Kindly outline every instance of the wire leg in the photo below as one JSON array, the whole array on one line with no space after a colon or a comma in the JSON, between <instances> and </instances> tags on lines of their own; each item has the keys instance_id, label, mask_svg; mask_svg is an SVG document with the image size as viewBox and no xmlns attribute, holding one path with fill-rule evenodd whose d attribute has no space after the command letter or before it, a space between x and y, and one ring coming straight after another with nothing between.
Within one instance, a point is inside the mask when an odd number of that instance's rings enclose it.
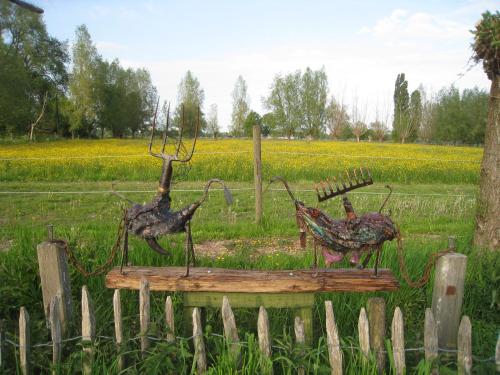
<instances>
[{"instance_id":1,"label":"wire leg","mask_svg":"<svg viewBox=\"0 0 500 375\"><path fill-rule=\"evenodd\" d=\"M378 268L380 257L381 249L380 245L376 250L376 256L375 265L374 276L377 277L378 277Z\"/></svg>"},{"instance_id":2,"label":"wire leg","mask_svg":"<svg viewBox=\"0 0 500 375\"><path fill-rule=\"evenodd\" d=\"M189 222L188 231L189 240L191 256L192 264L193 267L196 267L196 261L192 236L190 223Z\"/></svg>"},{"instance_id":3,"label":"wire leg","mask_svg":"<svg viewBox=\"0 0 500 375\"><path fill-rule=\"evenodd\" d=\"M127 229L125 229L124 240L122 251L121 261L120 268L120 274L124 273L123 272L123 266L128 263L128 233Z\"/></svg>"},{"instance_id":4,"label":"wire leg","mask_svg":"<svg viewBox=\"0 0 500 375\"><path fill-rule=\"evenodd\" d=\"M366 268L367 265L371 258L373 254L373 249L371 249L365 257L362 263L358 264L357 268L359 269L363 269Z\"/></svg>"}]
</instances>

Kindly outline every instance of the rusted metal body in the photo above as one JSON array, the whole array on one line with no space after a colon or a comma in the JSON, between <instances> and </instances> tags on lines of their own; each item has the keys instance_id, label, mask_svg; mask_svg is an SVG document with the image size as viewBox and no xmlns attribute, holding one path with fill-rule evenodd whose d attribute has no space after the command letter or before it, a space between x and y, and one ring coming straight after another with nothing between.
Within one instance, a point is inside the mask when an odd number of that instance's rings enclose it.
<instances>
[{"instance_id":1,"label":"rusted metal body","mask_svg":"<svg viewBox=\"0 0 500 375\"><path fill-rule=\"evenodd\" d=\"M342 261L345 255L350 254L350 262L361 269L366 267L374 252L376 252L375 273L377 276L380 253L384 242L394 239L398 235L398 230L390 217L381 213L387 201L388 196L379 211L368 213L358 217L354 211L351 203L347 197L346 192L374 183L368 171L368 176L360 168L360 175L354 173L354 179L346 172L347 182L339 178L340 183L334 178L335 188L330 182L322 183L320 188L316 189L320 202L342 194L346 218L337 220L330 217L319 209L307 206L295 198L285 180L280 177L275 177L271 182L278 180L283 182L287 191L294 202L296 210L296 218L300 233L300 241L301 247L305 248L307 232L314 238L314 262L313 267L317 268L317 245L321 247L326 266ZM363 261L360 260L362 253L366 254Z\"/></svg>"},{"instance_id":2,"label":"rusted metal body","mask_svg":"<svg viewBox=\"0 0 500 375\"><path fill-rule=\"evenodd\" d=\"M202 197L193 203L177 211L171 210L171 200L170 196L174 162L186 163L190 161L193 155L200 126L200 111L198 107L198 113L194 139L190 151L181 156L181 151L185 149L182 142L184 126L184 108L182 112L182 124L180 128L178 140L176 141L174 154L166 154L165 150L170 119L168 110L167 121L160 153L156 153L152 151L154 135L156 124L156 112L149 145L149 155L163 159L162 172L157 193L152 202L142 205L136 203L125 212L125 230L121 267L128 262L128 232L144 239L151 249L162 255L171 256L170 252L166 250L158 243L157 239L164 235L186 232L185 252L186 260L186 276L188 276L190 264L195 266L195 257L190 224L192 218L196 211L207 197L210 186L214 183L218 183L223 186L227 204L231 203L232 199L229 191L222 180L212 179L206 183ZM123 198L129 200L119 194Z\"/></svg>"}]
</instances>

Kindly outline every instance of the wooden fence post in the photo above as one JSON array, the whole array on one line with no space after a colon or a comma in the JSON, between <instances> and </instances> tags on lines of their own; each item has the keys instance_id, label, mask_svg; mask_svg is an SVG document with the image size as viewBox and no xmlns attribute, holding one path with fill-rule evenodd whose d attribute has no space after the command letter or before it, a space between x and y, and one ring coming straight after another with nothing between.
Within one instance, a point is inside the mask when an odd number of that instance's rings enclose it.
<instances>
[{"instance_id":1,"label":"wooden fence post","mask_svg":"<svg viewBox=\"0 0 500 375\"><path fill-rule=\"evenodd\" d=\"M294 320L294 329L297 347L298 345L301 349L301 355L305 354L304 353L304 348L306 340L305 341L305 336L304 321L298 316L296 316ZM304 375L305 371L303 366L299 366L298 371L297 370L298 375Z\"/></svg>"},{"instance_id":2,"label":"wooden fence post","mask_svg":"<svg viewBox=\"0 0 500 375\"><path fill-rule=\"evenodd\" d=\"M198 375L204 373L207 369L207 363L205 346L203 336L203 331L201 321L201 316L199 307L193 308L192 316L193 336L195 352L193 360L196 362Z\"/></svg>"},{"instance_id":3,"label":"wooden fence post","mask_svg":"<svg viewBox=\"0 0 500 375\"><path fill-rule=\"evenodd\" d=\"M379 297L373 297L368 299L367 307L368 309L369 331L370 341L370 346L374 352L377 364L378 373L381 374L385 371L385 363L384 344L386 331L385 314L386 308L384 299Z\"/></svg>"},{"instance_id":4,"label":"wooden fence post","mask_svg":"<svg viewBox=\"0 0 500 375\"><path fill-rule=\"evenodd\" d=\"M113 297L114 322L115 332L115 338L117 347L118 355L118 368L121 372L125 365L124 357L122 353L123 337L122 315L121 310L121 298L119 289L115 289Z\"/></svg>"},{"instance_id":5,"label":"wooden fence post","mask_svg":"<svg viewBox=\"0 0 500 375\"><path fill-rule=\"evenodd\" d=\"M458 331L458 346L457 361L458 375L470 375L472 367L472 357L471 334L471 324L470 320L468 316L464 315L461 320L460 325Z\"/></svg>"},{"instance_id":6,"label":"wooden fence post","mask_svg":"<svg viewBox=\"0 0 500 375\"><path fill-rule=\"evenodd\" d=\"M82 319L82 336L83 358L83 374L91 374L94 355L94 349L93 347L95 339L96 330L96 326L94 310L90 294L86 285L82 287L81 303Z\"/></svg>"},{"instance_id":7,"label":"wooden fence post","mask_svg":"<svg viewBox=\"0 0 500 375\"><path fill-rule=\"evenodd\" d=\"M171 296L167 296L165 303L165 315L167 330L167 334L166 336L167 342L171 342L171 343L175 341L175 330L174 313L172 301Z\"/></svg>"},{"instance_id":8,"label":"wooden fence post","mask_svg":"<svg viewBox=\"0 0 500 375\"><path fill-rule=\"evenodd\" d=\"M269 331L269 324L268 315L266 309L261 305L259 309L258 324L258 334L259 346L262 353L267 357L271 357L271 345Z\"/></svg>"},{"instance_id":9,"label":"wooden fence post","mask_svg":"<svg viewBox=\"0 0 500 375\"><path fill-rule=\"evenodd\" d=\"M149 347L149 340L147 336L148 334L150 318L150 291L149 282L145 279L141 280L139 295L140 321L141 350L142 358L146 358L146 352Z\"/></svg>"},{"instance_id":10,"label":"wooden fence post","mask_svg":"<svg viewBox=\"0 0 500 375\"><path fill-rule=\"evenodd\" d=\"M60 308L60 318L63 336L67 333L67 322L71 320L72 310L71 287L70 277L65 249L65 245L59 242L53 242L53 228L49 225L49 236L48 241L41 243L37 246L37 253L45 314L47 321L49 320L49 306L54 295L59 295L61 299Z\"/></svg>"},{"instance_id":11,"label":"wooden fence post","mask_svg":"<svg viewBox=\"0 0 500 375\"><path fill-rule=\"evenodd\" d=\"M232 356L235 363L239 362L240 352L239 338L233 313L227 297L223 296L222 308L221 312L223 320L224 331L224 335L229 345Z\"/></svg>"},{"instance_id":12,"label":"wooden fence post","mask_svg":"<svg viewBox=\"0 0 500 375\"><path fill-rule=\"evenodd\" d=\"M365 364L369 356L370 346L369 324L365 309L366 308L362 307L359 314L358 323L358 332L360 349L363 354Z\"/></svg>"},{"instance_id":13,"label":"wooden fence post","mask_svg":"<svg viewBox=\"0 0 500 375\"><path fill-rule=\"evenodd\" d=\"M396 307L395 309L391 326L391 335L393 354L394 363L396 372L396 375L404 375L406 372L405 358L404 335L404 331L403 316L401 311L399 307Z\"/></svg>"},{"instance_id":14,"label":"wooden fence post","mask_svg":"<svg viewBox=\"0 0 500 375\"><path fill-rule=\"evenodd\" d=\"M58 373L58 368L60 364L61 358L61 345L62 339L61 335L60 306L62 303L58 295L53 296L49 306L49 319L51 332L51 336L53 349L53 356L52 360L53 368L53 374Z\"/></svg>"},{"instance_id":15,"label":"wooden fence post","mask_svg":"<svg viewBox=\"0 0 500 375\"><path fill-rule=\"evenodd\" d=\"M20 308L19 325L19 340L20 362L21 372L26 375L31 373L31 364L30 360L31 352L31 341L30 326L29 315L27 311L24 306Z\"/></svg>"},{"instance_id":16,"label":"wooden fence post","mask_svg":"<svg viewBox=\"0 0 500 375\"><path fill-rule=\"evenodd\" d=\"M260 125L253 125L253 141L254 163L254 173L255 195L255 220L258 225L261 222L262 218L262 175L261 152L261 130Z\"/></svg>"},{"instance_id":17,"label":"wooden fence post","mask_svg":"<svg viewBox=\"0 0 500 375\"><path fill-rule=\"evenodd\" d=\"M425 360L431 363L435 361L438 357L438 342L437 329L433 314L431 309L427 308L425 312L424 337L424 342ZM437 366L432 366L436 368L434 368L432 374L438 374Z\"/></svg>"},{"instance_id":18,"label":"wooden fence post","mask_svg":"<svg viewBox=\"0 0 500 375\"><path fill-rule=\"evenodd\" d=\"M329 359L331 370L331 375L342 375L342 367L343 357L340 345L337 326L336 325L331 301L325 301L326 324L327 338L327 342L329 355Z\"/></svg>"},{"instance_id":19,"label":"wooden fence post","mask_svg":"<svg viewBox=\"0 0 500 375\"><path fill-rule=\"evenodd\" d=\"M437 327L438 333L438 344L439 348L450 349L457 349L457 334L460 321L463 297L464 293L464 284L467 261L467 256L457 253L448 253L438 259L436 265L432 304L432 310ZM454 246L451 240L451 246Z\"/></svg>"}]
</instances>

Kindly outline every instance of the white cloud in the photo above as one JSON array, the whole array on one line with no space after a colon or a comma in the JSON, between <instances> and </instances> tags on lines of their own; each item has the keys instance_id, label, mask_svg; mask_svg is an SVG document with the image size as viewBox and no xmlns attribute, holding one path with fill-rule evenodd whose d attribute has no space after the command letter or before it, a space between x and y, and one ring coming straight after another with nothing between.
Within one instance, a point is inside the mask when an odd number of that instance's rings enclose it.
<instances>
[{"instance_id":1,"label":"white cloud","mask_svg":"<svg viewBox=\"0 0 500 375\"><path fill-rule=\"evenodd\" d=\"M107 53L114 53L118 51L123 51L127 49L125 45L118 43L107 41L97 41L95 44L100 53L104 52Z\"/></svg>"}]
</instances>

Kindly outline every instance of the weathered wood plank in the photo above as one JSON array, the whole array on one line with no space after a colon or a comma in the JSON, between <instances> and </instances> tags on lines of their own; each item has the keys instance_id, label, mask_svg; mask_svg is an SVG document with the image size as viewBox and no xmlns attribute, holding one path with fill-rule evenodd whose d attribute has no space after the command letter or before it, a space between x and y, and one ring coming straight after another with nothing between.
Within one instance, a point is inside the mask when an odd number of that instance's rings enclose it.
<instances>
[{"instance_id":1,"label":"weathered wood plank","mask_svg":"<svg viewBox=\"0 0 500 375\"><path fill-rule=\"evenodd\" d=\"M386 310L385 299L378 297L373 297L368 299L367 307L368 309L369 331L370 339L370 346L374 352L377 364L378 373L381 374L385 372L385 356L384 351L385 349L384 344L386 332L386 325L385 321L386 317Z\"/></svg>"},{"instance_id":2,"label":"weathered wood plank","mask_svg":"<svg viewBox=\"0 0 500 375\"><path fill-rule=\"evenodd\" d=\"M253 142L254 164L254 175L255 197L255 221L258 225L261 222L263 209L262 204L262 174L261 151L261 129L260 125L255 124L257 125L253 125Z\"/></svg>"},{"instance_id":3,"label":"weathered wood plank","mask_svg":"<svg viewBox=\"0 0 500 375\"><path fill-rule=\"evenodd\" d=\"M404 375L406 372L405 354L404 339L404 329L403 316L401 311L399 307L396 307L395 309L391 326L391 335L393 354L394 364L397 375Z\"/></svg>"},{"instance_id":4,"label":"weathered wood plank","mask_svg":"<svg viewBox=\"0 0 500 375\"><path fill-rule=\"evenodd\" d=\"M20 365L22 374L26 375L31 373L31 339L30 324L29 315L27 311L24 306L20 308L19 325L19 345Z\"/></svg>"},{"instance_id":5,"label":"weathered wood plank","mask_svg":"<svg viewBox=\"0 0 500 375\"><path fill-rule=\"evenodd\" d=\"M343 371L342 369L343 365L343 355L340 347L340 343L337 326L336 325L331 301L325 301L326 324L327 338L327 342L329 355L329 359L331 370L331 375L341 375Z\"/></svg>"},{"instance_id":6,"label":"weathered wood plank","mask_svg":"<svg viewBox=\"0 0 500 375\"><path fill-rule=\"evenodd\" d=\"M234 314L231 308L228 298L224 295L223 299L221 313L223 321L224 331L224 335L229 345L232 356L234 361L239 362L240 352L239 338L235 321Z\"/></svg>"},{"instance_id":7,"label":"weathered wood plank","mask_svg":"<svg viewBox=\"0 0 500 375\"><path fill-rule=\"evenodd\" d=\"M115 338L117 349L118 368L120 371L124 369L125 365L125 359L122 353L123 337L123 328L122 319L121 300L120 291L121 290L117 289L114 291L113 300L114 323L115 333Z\"/></svg>"},{"instance_id":8,"label":"weathered wood plank","mask_svg":"<svg viewBox=\"0 0 500 375\"><path fill-rule=\"evenodd\" d=\"M369 322L367 317L365 308L362 307L359 314L358 323L358 333L360 349L364 356L365 363L369 356L370 348Z\"/></svg>"},{"instance_id":9,"label":"weathered wood plank","mask_svg":"<svg viewBox=\"0 0 500 375\"><path fill-rule=\"evenodd\" d=\"M81 304L82 318L82 335L83 357L83 374L92 374L92 365L94 357L94 351L93 344L95 340L96 324L94 310L91 298L87 287L85 284L82 288Z\"/></svg>"},{"instance_id":10,"label":"weathered wood plank","mask_svg":"<svg viewBox=\"0 0 500 375\"><path fill-rule=\"evenodd\" d=\"M271 341L269 331L269 324L268 315L266 309L262 306L260 306L259 311L257 326L258 330L258 334L259 346L260 350L265 357L270 358L272 353L271 346Z\"/></svg>"},{"instance_id":11,"label":"weathered wood plank","mask_svg":"<svg viewBox=\"0 0 500 375\"><path fill-rule=\"evenodd\" d=\"M62 338L61 330L60 311L61 311L60 307L61 301L58 295L54 295L51 300L49 307L49 320L51 332L51 337L53 349L53 356L52 361L53 367L53 373L57 373L59 365L61 360Z\"/></svg>"},{"instance_id":12,"label":"weathered wood plank","mask_svg":"<svg viewBox=\"0 0 500 375\"><path fill-rule=\"evenodd\" d=\"M319 269L317 273L313 270L260 271L256 270L237 270L197 267L192 269L189 277L184 277L185 267L125 267L122 275L118 267L111 270L106 277L106 284L107 288L130 289L140 289L140 280L144 278L149 281L151 290L156 291L211 292L230 293L234 292L247 293L285 293L343 291L347 292L390 291L399 289L399 284L390 270L386 269L379 270L379 277L373 277L373 270L367 269L362 270L352 269Z\"/></svg>"},{"instance_id":13,"label":"weathered wood plank","mask_svg":"<svg viewBox=\"0 0 500 375\"><path fill-rule=\"evenodd\" d=\"M472 329L470 320L468 316L464 315L461 320L460 325L458 331L458 350L457 359L458 375L470 375L472 368L472 356L471 333Z\"/></svg>"},{"instance_id":14,"label":"weathered wood plank","mask_svg":"<svg viewBox=\"0 0 500 375\"><path fill-rule=\"evenodd\" d=\"M467 256L457 253L449 253L439 258L436 263L435 276L432 303L432 310L438 331L438 344L440 348L453 349L457 349L457 334L460 321L462 304L464 292L464 285L467 262Z\"/></svg>"},{"instance_id":15,"label":"weathered wood plank","mask_svg":"<svg viewBox=\"0 0 500 375\"><path fill-rule=\"evenodd\" d=\"M314 293L230 293L208 292L188 292L184 294L183 302L184 306L197 307L205 307L220 308L224 296L228 297L233 308L256 308L262 306L266 308L295 308L310 307L314 306Z\"/></svg>"},{"instance_id":16,"label":"weathered wood plank","mask_svg":"<svg viewBox=\"0 0 500 375\"><path fill-rule=\"evenodd\" d=\"M310 345L312 344L313 336L313 324L312 309L314 305L314 302L306 307L297 308L295 311L295 314L300 317L304 325L305 335L305 343L306 345Z\"/></svg>"},{"instance_id":17,"label":"weathered wood plank","mask_svg":"<svg viewBox=\"0 0 500 375\"><path fill-rule=\"evenodd\" d=\"M174 342L175 340L175 332L174 311L171 296L167 296L165 303L165 316L167 331L166 338L168 342Z\"/></svg>"},{"instance_id":18,"label":"weathered wood plank","mask_svg":"<svg viewBox=\"0 0 500 375\"><path fill-rule=\"evenodd\" d=\"M55 242L42 242L37 247L37 253L41 283L44 309L47 321L49 320L49 306L53 296L58 295L61 300L59 317L61 322L62 334L65 335L67 330L67 322L71 321L72 311L71 285L67 259L63 244Z\"/></svg>"},{"instance_id":19,"label":"weathered wood plank","mask_svg":"<svg viewBox=\"0 0 500 375\"><path fill-rule=\"evenodd\" d=\"M207 369L206 351L203 336L203 331L201 321L201 316L199 308L194 308L192 314L193 337L194 343L195 352L194 357L194 361L196 362L198 375L204 373Z\"/></svg>"},{"instance_id":20,"label":"weathered wood plank","mask_svg":"<svg viewBox=\"0 0 500 375\"><path fill-rule=\"evenodd\" d=\"M141 280L139 296L140 322L141 349L142 357L145 358L147 350L149 347L149 340L147 336L148 335L150 319L150 289L149 282L145 279Z\"/></svg>"},{"instance_id":21,"label":"weathered wood plank","mask_svg":"<svg viewBox=\"0 0 500 375\"><path fill-rule=\"evenodd\" d=\"M304 352L304 348L306 340L305 335L304 321L302 320L300 316L296 316L294 320L294 328L296 343L300 348L301 346L301 353L303 356ZM298 375L303 375L305 374L305 370L302 365L298 369Z\"/></svg>"},{"instance_id":22,"label":"weathered wood plank","mask_svg":"<svg viewBox=\"0 0 500 375\"><path fill-rule=\"evenodd\" d=\"M425 312L424 337L424 345L425 357L426 361L430 362L434 362L438 357L438 343L437 328L431 308L427 308ZM433 374L437 374L438 370L437 367L433 369Z\"/></svg>"}]
</instances>

